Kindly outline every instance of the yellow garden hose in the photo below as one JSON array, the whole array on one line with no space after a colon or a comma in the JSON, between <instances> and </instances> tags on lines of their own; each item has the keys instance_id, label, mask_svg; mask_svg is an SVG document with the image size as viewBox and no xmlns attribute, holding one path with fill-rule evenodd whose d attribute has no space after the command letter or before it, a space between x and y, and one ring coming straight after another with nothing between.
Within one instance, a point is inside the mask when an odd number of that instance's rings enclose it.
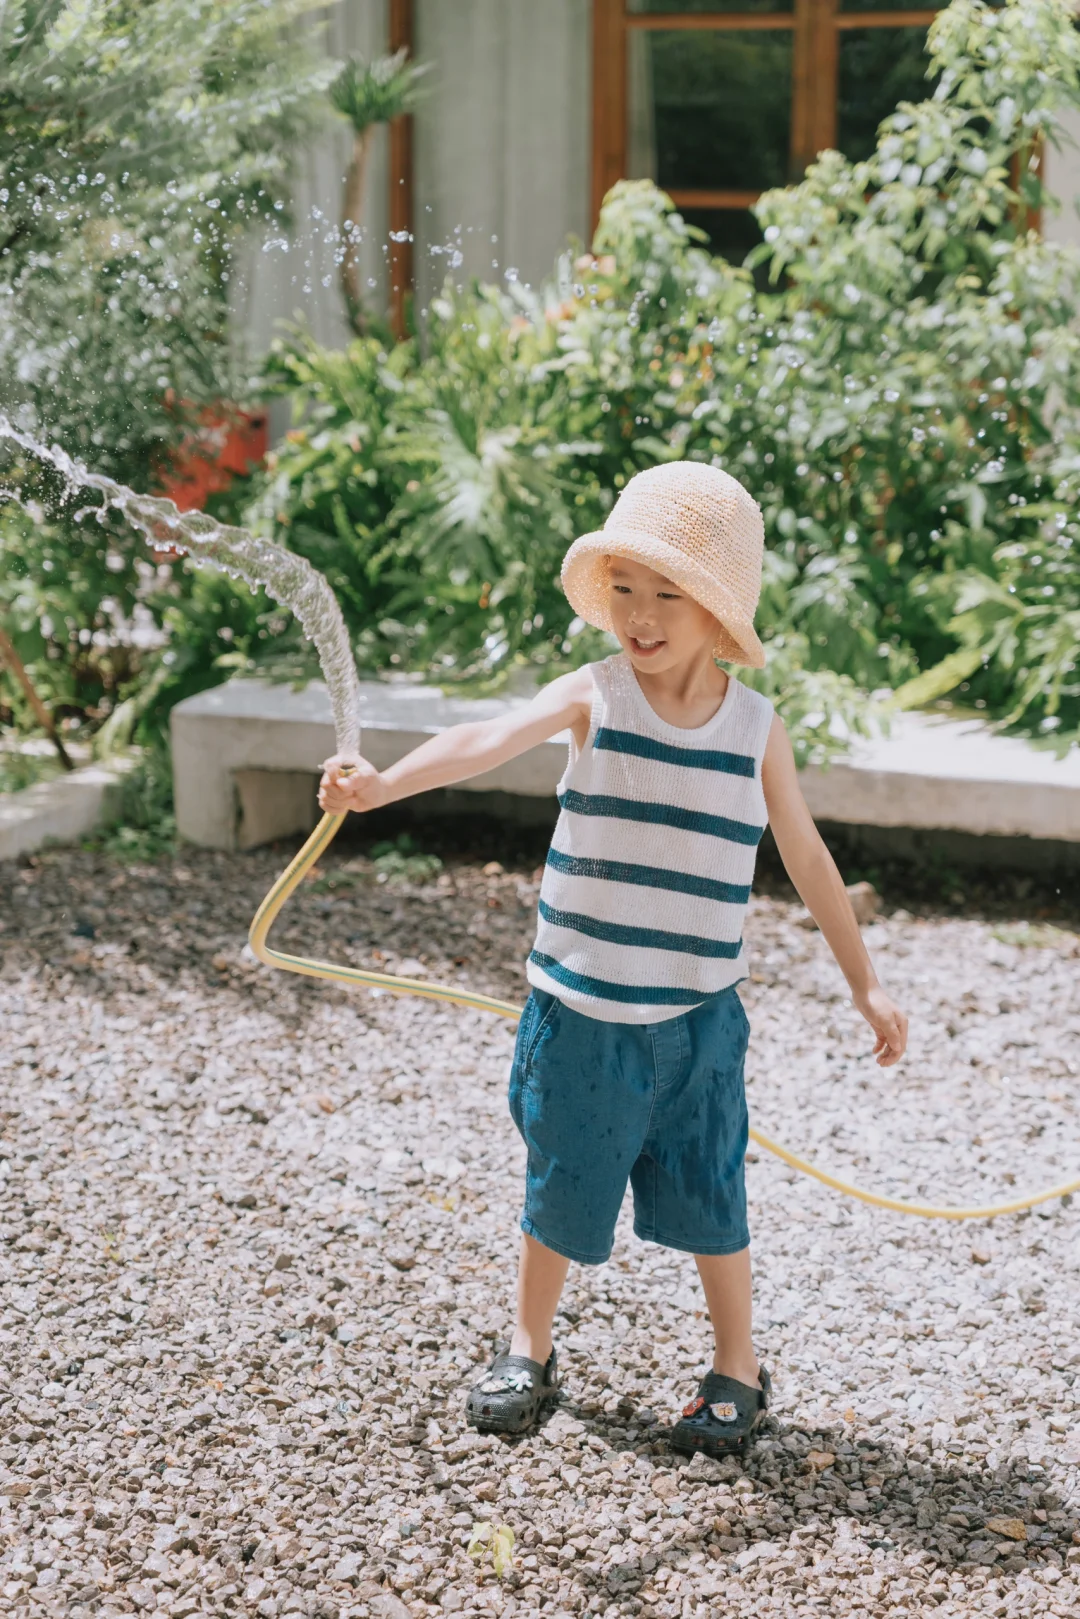
<instances>
[{"instance_id":1,"label":"yellow garden hose","mask_svg":"<svg viewBox=\"0 0 1080 1619\"><path fill-rule=\"evenodd\" d=\"M264 964L316 978L365 986L469 1007L515 1020L519 1018L522 1007L465 989L310 959L271 949L266 941L277 916L311 867L329 848L346 816L324 814L317 827L262 901L251 924L248 941L253 952ZM752 1127L749 1133L753 1141L791 1167L833 1189L872 1206L921 1217L960 1220L986 1218L1023 1211L1048 1200L1080 1191L1080 1178L996 1204L967 1207L936 1206L882 1196L849 1183L822 1170Z\"/></svg>"}]
</instances>

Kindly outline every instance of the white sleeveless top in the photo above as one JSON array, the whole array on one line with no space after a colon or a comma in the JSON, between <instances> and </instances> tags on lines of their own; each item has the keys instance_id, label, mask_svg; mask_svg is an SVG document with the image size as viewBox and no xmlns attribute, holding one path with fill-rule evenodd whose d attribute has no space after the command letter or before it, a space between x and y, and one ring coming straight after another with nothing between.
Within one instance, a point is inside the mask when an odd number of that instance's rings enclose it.
<instances>
[{"instance_id":1,"label":"white sleeveless top","mask_svg":"<svg viewBox=\"0 0 1080 1619\"><path fill-rule=\"evenodd\" d=\"M648 705L629 660L621 653L590 666L595 688L588 736L580 751L572 738L568 765L557 790L561 809L540 888L538 932L527 966L527 980L585 1015L605 1021L645 1024L677 1016L747 977L741 936L759 842L767 822L760 767L773 716L772 702L730 676L722 706L706 725L688 730L668 724Z\"/></svg>"}]
</instances>

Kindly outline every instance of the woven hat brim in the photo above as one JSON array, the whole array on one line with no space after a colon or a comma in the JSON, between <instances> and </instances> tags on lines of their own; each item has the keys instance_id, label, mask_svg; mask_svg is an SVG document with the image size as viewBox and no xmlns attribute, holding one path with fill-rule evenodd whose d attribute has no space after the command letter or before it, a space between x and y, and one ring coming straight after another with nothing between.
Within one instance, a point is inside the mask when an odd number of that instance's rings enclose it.
<instances>
[{"instance_id":1,"label":"woven hat brim","mask_svg":"<svg viewBox=\"0 0 1080 1619\"><path fill-rule=\"evenodd\" d=\"M721 628L713 651L724 661L752 668L765 667L765 651L753 626L720 583L698 564L669 543L636 532L609 528L579 537L566 553L561 572L563 590L578 616L595 627L613 633L609 607L609 589L604 558L613 554L641 562L681 588L716 618Z\"/></svg>"}]
</instances>

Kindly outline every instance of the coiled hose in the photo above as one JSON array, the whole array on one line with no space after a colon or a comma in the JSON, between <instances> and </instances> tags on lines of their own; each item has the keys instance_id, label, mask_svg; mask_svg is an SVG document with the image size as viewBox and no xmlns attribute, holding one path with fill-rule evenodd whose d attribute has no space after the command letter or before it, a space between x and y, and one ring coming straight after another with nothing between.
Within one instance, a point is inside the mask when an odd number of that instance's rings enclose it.
<instances>
[{"instance_id":1,"label":"coiled hose","mask_svg":"<svg viewBox=\"0 0 1080 1619\"><path fill-rule=\"evenodd\" d=\"M324 814L309 838L263 899L250 926L249 943L254 954L265 964L310 977L365 986L473 1008L516 1021L523 1009L517 1005L459 987L426 983L419 980L306 958L271 949L266 941L275 920L304 877L331 845L346 816ZM925 1204L885 1196L855 1185L825 1171L754 1128L748 1131L753 1142L796 1170L845 1195L875 1207L924 1218L958 1220L987 1219L1018 1212L1080 1190L1080 1177L999 1203L971 1207Z\"/></svg>"}]
</instances>

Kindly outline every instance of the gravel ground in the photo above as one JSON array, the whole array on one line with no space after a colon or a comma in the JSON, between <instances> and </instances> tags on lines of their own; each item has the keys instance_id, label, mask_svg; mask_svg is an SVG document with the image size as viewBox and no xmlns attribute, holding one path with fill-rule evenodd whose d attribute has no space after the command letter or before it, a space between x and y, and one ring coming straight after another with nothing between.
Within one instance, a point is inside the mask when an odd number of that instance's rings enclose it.
<instances>
[{"instance_id":1,"label":"gravel ground","mask_svg":"<svg viewBox=\"0 0 1080 1619\"><path fill-rule=\"evenodd\" d=\"M463 1393L510 1328L524 1155L504 1100L513 1026L472 1013L294 979L244 960L246 923L285 852L226 857L195 851L130 868L88 851L57 851L0 868L0 1068L5 1125L0 1174L0 1591L4 1613L414 1615L433 1613L950 1614L1077 1613L1080 1576L1078 1214L1059 1200L1025 1216L958 1226L883 1214L838 1197L755 1152L749 1170L757 1282L756 1338L776 1381L776 1413L746 1466L675 1458L663 1437L709 1361L709 1333L693 1258L635 1241L626 1202L609 1265L572 1268L557 1325L565 1402L532 1437L477 1437L462 1420ZM1066 928L892 912L866 928L881 974L911 1015L911 1053L899 1070L879 1071L820 936L778 896L758 897L750 915L751 1116L763 1129L878 1188L967 1202L1076 1173L1080 937ZM537 875L457 860L427 884L377 880L369 861L343 850L299 896L279 935L294 947L454 979L521 999ZM467 1552L476 1523L513 1529L512 1565L495 1571L490 1540Z\"/></svg>"}]
</instances>

